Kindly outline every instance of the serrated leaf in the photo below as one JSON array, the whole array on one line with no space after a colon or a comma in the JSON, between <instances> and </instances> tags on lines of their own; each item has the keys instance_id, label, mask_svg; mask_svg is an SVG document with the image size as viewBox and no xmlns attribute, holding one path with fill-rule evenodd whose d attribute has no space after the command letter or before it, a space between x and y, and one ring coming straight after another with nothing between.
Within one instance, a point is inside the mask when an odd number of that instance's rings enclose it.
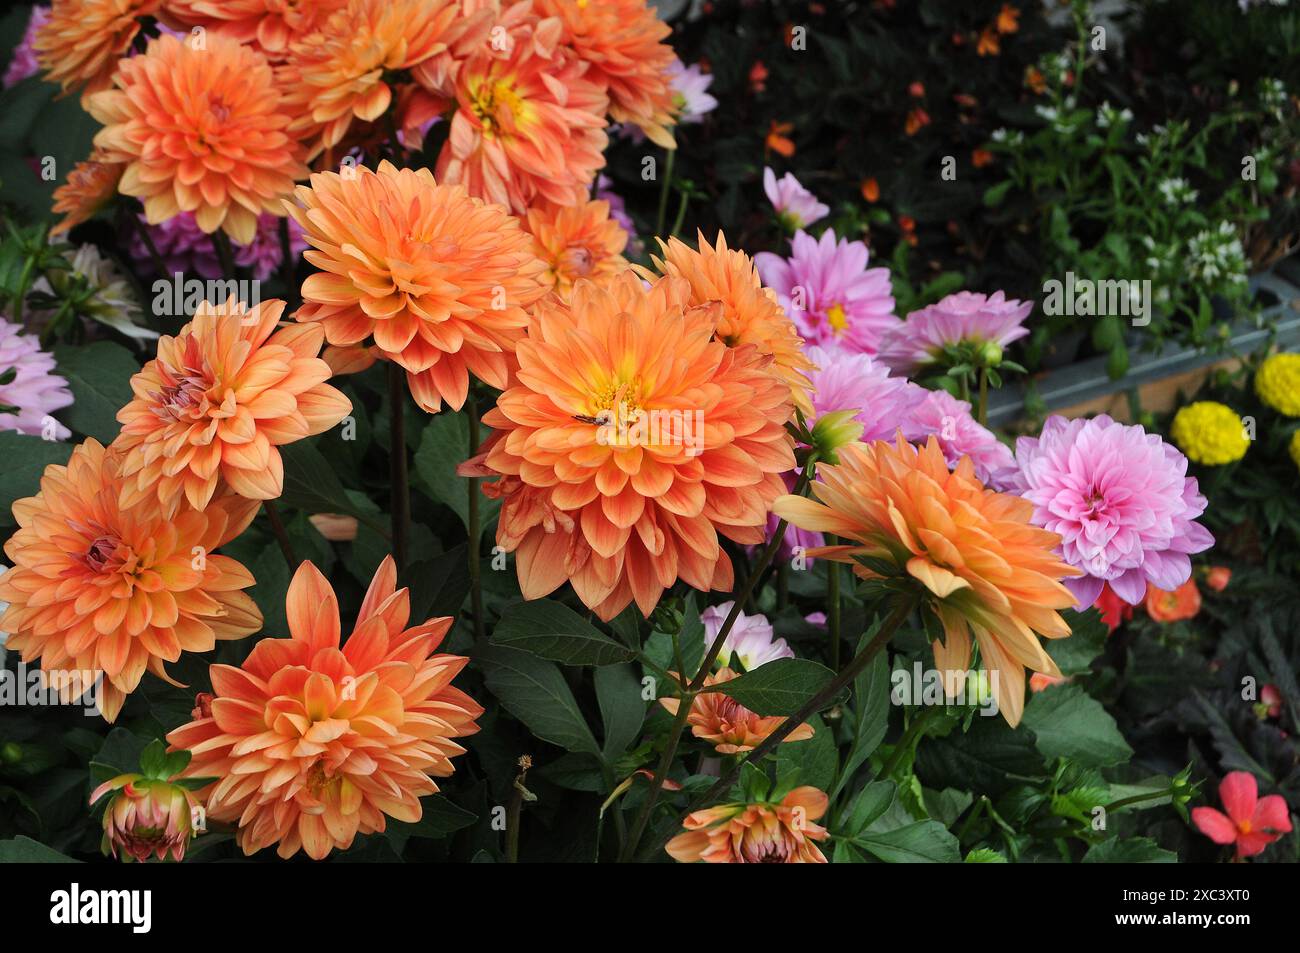
<instances>
[{"instance_id":1,"label":"serrated leaf","mask_svg":"<svg viewBox=\"0 0 1300 953\"><path fill-rule=\"evenodd\" d=\"M939 823L932 820L925 820L888 831L876 833L868 832L860 834L851 840L855 845L868 851L879 859L888 863L953 863L961 860L958 839Z\"/></svg>"},{"instance_id":2,"label":"serrated leaf","mask_svg":"<svg viewBox=\"0 0 1300 953\"><path fill-rule=\"evenodd\" d=\"M636 656L632 650L602 633L572 610L558 602L541 599L515 604L505 609L493 632L492 641L497 644L524 650L540 657L565 664L603 666L631 661Z\"/></svg>"},{"instance_id":3,"label":"serrated leaf","mask_svg":"<svg viewBox=\"0 0 1300 953\"><path fill-rule=\"evenodd\" d=\"M474 657L484 672L487 686L509 712L521 721L539 738L567 749L599 756L600 750L559 668L553 663L521 650L504 646L488 644L475 649Z\"/></svg>"},{"instance_id":4,"label":"serrated leaf","mask_svg":"<svg viewBox=\"0 0 1300 953\"><path fill-rule=\"evenodd\" d=\"M1037 750L1049 761L1062 757L1086 767L1102 767L1126 762L1133 754L1110 714L1078 685L1057 685L1035 694L1025 708L1023 724L1035 732Z\"/></svg>"},{"instance_id":5,"label":"serrated leaf","mask_svg":"<svg viewBox=\"0 0 1300 953\"><path fill-rule=\"evenodd\" d=\"M637 740L644 720L647 703L642 697L641 685L632 666L621 664L600 667L595 670L594 679L597 698L602 717L604 735L603 752L607 760L617 759Z\"/></svg>"},{"instance_id":6,"label":"serrated leaf","mask_svg":"<svg viewBox=\"0 0 1300 953\"><path fill-rule=\"evenodd\" d=\"M70 428L107 444L113 440L121 427L116 419L117 412L134 397L129 379L141 369L139 363L127 349L113 342L100 341L78 346L64 345L54 349L58 373L67 379L74 398L73 404L57 413L58 418Z\"/></svg>"},{"instance_id":7,"label":"serrated leaf","mask_svg":"<svg viewBox=\"0 0 1300 953\"><path fill-rule=\"evenodd\" d=\"M1155 841L1144 837L1124 839L1115 838L1091 846L1082 859L1081 863L1177 863L1177 854L1160 848Z\"/></svg>"},{"instance_id":8,"label":"serrated leaf","mask_svg":"<svg viewBox=\"0 0 1300 953\"><path fill-rule=\"evenodd\" d=\"M784 658L772 661L729 681L716 684L716 689L734 699L746 708L762 716L792 716L829 683L834 677L834 672L820 664L806 659Z\"/></svg>"},{"instance_id":9,"label":"serrated leaf","mask_svg":"<svg viewBox=\"0 0 1300 953\"><path fill-rule=\"evenodd\" d=\"M0 459L5 463L0 469L0 522L12 523L11 508L15 500L35 495L40 490L40 479L48 465L66 465L73 448L71 443L51 441L10 431L0 431Z\"/></svg>"}]
</instances>

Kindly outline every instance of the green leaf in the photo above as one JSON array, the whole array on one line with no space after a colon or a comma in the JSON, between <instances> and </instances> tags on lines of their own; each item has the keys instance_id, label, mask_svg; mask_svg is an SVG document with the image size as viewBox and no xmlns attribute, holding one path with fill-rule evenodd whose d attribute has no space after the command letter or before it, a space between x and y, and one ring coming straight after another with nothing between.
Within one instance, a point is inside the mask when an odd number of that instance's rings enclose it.
<instances>
[{"instance_id":1,"label":"green leaf","mask_svg":"<svg viewBox=\"0 0 1300 953\"><path fill-rule=\"evenodd\" d=\"M890 686L887 653L881 651L854 681L853 712L854 739L831 795L833 799L880 744L887 730L888 723ZM877 626L873 626L862 638L868 642L874 635ZM859 652L865 643L860 641Z\"/></svg>"},{"instance_id":2,"label":"green leaf","mask_svg":"<svg viewBox=\"0 0 1300 953\"><path fill-rule=\"evenodd\" d=\"M1106 624L1102 621L1100 612L1093 607L1082 613L1067 611L1064 616L1071 629L1071 635L1064 638L1044 640L1044 648L1064 675L1069 676L1089 672L1092 662L1103 652L1108 632Z\"/></svg>"},{"instance_id":3,"label":"green leaf","mask_svg":"<svg viewBox=\"0 0 1300 953\"><path fill-rule=\"evenodd\" d=\"M440 839L451 833L469 826L477 820L477 815L460 807L441 795L436 794L420 799L422 810L421 819L412 823L389 820L387 829L396 834L419 838Z\"/></svg>"},{"instance_id":4,"label":"green leaf","mask_svg":"<svg viewBox=\"0 0 1300 953\"><path fill-rule=\"evenodd\" d=\"M67 379L75 402L58 415L69 428L107 444L113 440L120 428L115 415L133 396L129 379L140 370L140 365L127 349L113 342L101 341L79 346L63 345L54 349L58 373Z\"/></svg>"},{"instance_id":5,"label":"green leaf","mask_svg":"<svg viewBox=\"0 0 1300 953\"><path fill-rule=\"evenodd\" d=\"M970 851L965 858L965 863L1008 863L1007 858L998 851L986 848L981 848Z\"/></svg>"},{"instance_id":6,"label":"green leaf","mask_svg":"<svg viewBox=\"0 0 1300 953\"><path fill-rule=\"evenodd\" d=\"M853 838L852 842L888 863L955 863L961 860L959 845L956 837L935 820L925 820L881 833L863 833Z\"/></svg>"},{"instance_id":7,"label":"green leaf","mask_svg":"<svg viewBox=\"0 0 1300 953\"><path fill-rule=\"evenodd\" d=\"M463 543L428 560L415 563L409 572L412 619L417 620L446 616L458 616L470 588L467 544Z\"/></svg>"},{"instance_id":8,"label":"green leaf","mask_svg":"<svg viewBox=\"0 0 1300 953\"><path fill-rule=\"evenodd\" d=\"M602 633L572 610L560 603L550 600L540 599L512 605L506 608L493 632L492 641L498 644L520 649L549 660L565 664L602 666L627 662L636 657L633 651Z\"/></svg>"},{"instance_id":9,"label":"green leaf","mask_svg":"<svg viewBox=\"0 0 1300 953\"><path fill-rule=\"evenodd\" d=\"M145 748L141 755L140 762L140 772L148 778L165 779L166 753L165 746L161 740L153 739Z\"/></svg>"},{"instance_id":10,"label":"green leaf","mask_svg":"<svg viewBox=\"0 0 1300 953\"><path fill-rule=\"evenodd\" d=\"M952 787L997 796L1018 782L1012 776L1037 777L1045 774L1042 759L1034 747L1034 732L1023 726L1012 730L1002 718L975 717L964 734L958 732L942 737L930 737L919 747L915 766L918 775L926 786L938 788Z\"/></svg>"},{"instance_id":11,"label":"green leaf","mask_svg":"<svg viewBox=\"0 0 1300 953\"><path fill-rule=\"evenodd\" d=\"M284 464L284 489L278 502L279 506L300 509L310 514L325 512L352 515L371 526L376 523L373 514L362 511L351 499L339 479L334 468L311 440L302 440L279 448Z\"/></svg>"},{"instance_id":12,"label":"green leaf","mask_svg":"<svg viewBox=\"0 0 1300 953\"><path fill-rule=\"evenodd\" d=\"M1154 840L1143 837L1124 839L1114 838L1092 846L1082 858L1082 863L1177 863L1177 854L1160 848Z\"/></svg>"},{"instance_id":13,"label":"green leaf","mask_svg":"<svg viewBox=\"0 0 1300 953\"><path fill-rule=\"evenodd\" d=\"M459 516L467 531L469 526L468 497L470 482L456 474L456 467L469 457L469 424L465 414L445 412L436 415L424 429L419 446L414 456L414 468L421 485L431 498L448 506ZM500 501L481 497L480 502L480 527L489 525L499 509Z\"/></svg>"},{"instance_id":14,"label":"green leaf","mask_svg":"<svg viewBox=\"0 0 1300 953\"><path fill-rule=\"evenodd\" d=\"M820 716L814 715L807 720L814 730L813 736L802 741L782 743L775 752L777 763L777 776L785 782L792 778L800 785L810 785L824 791L833 783L837 773L838 753L831 730L823 722Z\"/></svg>"},{"instance_id":15,"label":"green leaf","mask_svg":"<svg viewBox=\"0 0 1300 953\"><path fill-rule=\"evenodd\" d=\"M474 656L483 670L488 688L509 712L521 721L539 738L570 750L599 756L600 750L559 668L551 662L514 648L488 644L476 649Z\"/></svg>"},{"instance_id":16,"label":"green leaf","mask_svg":"<svg viewBox=\"0 0 1300 953\"><path fill-rule=\"evenodd\" d=\"M19 836L13 839L0 841L0 864L19 863L81 863L73 858L68 857L36 841L24 836Z\"/></svg>"},{"instance_id":17,"label":"green leaf","mask_svg":"<svg viewBox=\"0 0 1300 953\"><path fill-rule=\"evenodd\" d=\"M642 688L633 666L622 664L598 667L594 673L595 688L602 717L604 734L603 755L611 761L622 755L638 738L645 716L647 703L642 697Z\"/></svg>"},{"instance_id":18,"label":"green leaf","mask_svg":"<svg viewBox=\"0 0 1300 953\"><path fill-rule=\"evenodd\" d=\"M66 465L73 448L71 443L51 441L10 431L0 431L0 459L5 463L0 469L0 520L7 523L14 522L8 515L15 500L35 495L39 490L40 479L48 465Z\"/></svg>"},{"instance_id":19,"label":"green leaf","mask_svg":"<svg viewBox=\"0 0 1300 953\"><path fill-rule=\"evenodd\" d=\"M1111 715L1078 685L1057 685L1035 694L1025 709L1023 723L1035 732L1037 749L1048 761L1064 757L1083 767L1103 767L1128 761L1133 752L1120 733Z\"/></svg>"},{"instance_id":20,"label":"green leaf","mask_svg":"<svg viewBox=\"0 0 1300 953\"><path fill-rule=\"evenodd\" d=\"M873 781L865 786L852 801L845 816L842 833L846 836L853 837L862 833L888 810L895 798L897 791L895 783L891 781Z\"/></svg>"},{"instance_id":21,"label":"green leaf","mask_svg":"<svg viewBox=\"0 0 1300 953\"><path fill-rule=\"evenodd\" d=\"M794 714L834 678L834 672L820 664L806 659L784 658L769 662L732 680L717 684L715 688L738 702L746 708L762 716L789 716Z\"/></svg>"}]
</instances>

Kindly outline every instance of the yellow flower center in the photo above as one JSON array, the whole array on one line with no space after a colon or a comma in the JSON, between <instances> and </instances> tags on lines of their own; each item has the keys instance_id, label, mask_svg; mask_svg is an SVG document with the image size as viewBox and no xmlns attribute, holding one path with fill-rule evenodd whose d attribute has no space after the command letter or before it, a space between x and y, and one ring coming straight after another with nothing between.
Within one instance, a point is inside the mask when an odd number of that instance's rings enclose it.
<instances>
[{"instance_id":1,"label":"yellow flower center","mask_svg":"<svg viewBox=\"0 0 1300 953\"><path fill-rule=\"evenodd\" d=\"M847 329L849 325L849 321L844 308L841 304L837 303L829 308L827 312L827 321L833 331L837 334L841 333Z\"/></svg>"},{"instance_id":2,"label":"yellow flower center","mask_svg":"<svg viewBox=\"0 0 1300 953\"><path fill-rule=\"evenodd\" d=\"M526 119L527 105L516 89L512 79L503 78L480 84L471 94L471 110L479 121L485 135L495 137L512 134Z\"/></svg>"}]
</instances>

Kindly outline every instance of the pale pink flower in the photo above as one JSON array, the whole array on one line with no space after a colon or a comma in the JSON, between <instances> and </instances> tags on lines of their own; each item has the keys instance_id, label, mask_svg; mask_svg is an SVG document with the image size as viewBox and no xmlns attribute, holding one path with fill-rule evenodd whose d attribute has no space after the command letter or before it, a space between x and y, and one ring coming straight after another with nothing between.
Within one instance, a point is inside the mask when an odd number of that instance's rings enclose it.
<instances>
[{"instance_id":1,"label":"pale pink flower","mask_svg":"<svg viewBox=\"0 0 1300 953\"><path fill-rule=\"evenodd\" d=\"M1034 503L1033 523L1062 536L1061 557L1087 575L1063 580L1084 608L1095 603L1105 582L1123 600L1133 606L1144 600L1148 584L1172 592L1189 579L1192 570L1189 555L1207 550L1215 541L1209 531L1194 521L1205 511L1206 499L1198 492L1197 481L1186 476L1187 459L1180 451L1141 427L1124 425L1104 415L1091 419L1048 418L1038 438L1022 437L1017 441L1014 469L1005 474L1010 489Z\"/></svg>"},{"instance_id":2,"label":"pale pink flower","mask_svg":"<svg viewBox=\"0 0 1300 953\"><path fill-rule=\"evenodd\" d=\"M955 466L964 457L969 457L974 465L977 478L988 488L1003 490L1000 473L1014 466L1015 460L1011 449L998 440L995 435L976 421L971 412L971 405L940 390L926 390L916 385L908 385L921 393L903 426L904 436L910 441L922 444L932 435L936 437L950 468Z\"/></svg>"},{"instance_id":3,"label":"pale pink flower","mask_svg":"<svg viewBox=\"0 0 1300 953\"><path fill-rule=\"evenodd\" d=\"M990 343L1001 349L1029 333L1022 323L1033 308L1033 303L1007 299L1001 290L991 296L965 291L947 296L937 303L913 312L885 334L880 346L880 358L897 373L912 375L930 364L943 363L945 348L963 345L977 346Z\"/></svg>"},{"instance_id":4,"label":"pale pink flower","mask_svg":"<svg viewBox=\"0 0 1300 953\"><path fill-rule=\"evenodd\" d=\"M794 653L784 639L774 639L774 630L767 618L760 614L748 615L741 611L727 636L716 662L723 667L730 667L733 654L745 671L750 671L770 661L781 658L794 658ZM699 616L704 626L706 644L710 644L716 637L734 606L734 602L731 601L706 608Z\"/></svg>"},{"instance_id":5,"label":"pale pink flower","mask_svg":"<svg viewBox=\"0 0 1300 953\"><path fill-rule=\"evenodd\" d=\"M14 48L11 59L3 76L2 84L4 88L9 88L27 78L37 74L40 69L32 44L37 31L48 21L50 10L49 6L33 6L23 37L18 46Z\"/></svg>"},{"instance_id":6,"label":"pale pink flower","mask_svg":"<svg viewBox=\"0 0 1300 953\"><path fill-rule=\"evenodd\" d=\"M765 167L764 172L764 190L782 223L793 232L804 229L823 218L829 213L829 207L822 203L788 171L779 181L770 167Z\"/></svg>"},{"instance_id":7,"label":"pale pink flower","mask_svg":"<svg viewBox=\"0 0 1300 953\"><path fill-rule=\"evenodd\" d=\"M22 333L22 327L0 317L0 431L11 430L33 436L43 436L62 440L70 436L70 431L51 417L52 412L73 404L73 397L64 378L55 373L55 361L52 355L42 350L35 336Z\"/></svg>"}]
</instances>

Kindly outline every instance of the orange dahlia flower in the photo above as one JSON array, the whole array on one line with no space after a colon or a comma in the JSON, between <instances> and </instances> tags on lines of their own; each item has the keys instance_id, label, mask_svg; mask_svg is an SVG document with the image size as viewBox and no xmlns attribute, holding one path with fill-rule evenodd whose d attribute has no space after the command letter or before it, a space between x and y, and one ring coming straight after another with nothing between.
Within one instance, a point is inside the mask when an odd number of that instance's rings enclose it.
<instances>
[{"instance_id":1,"label":"orange dahlia flower","mask_svg":"<svg viewBox=\"0 0 1300 953\"><path fill-rule=\"evenodd\" d=\"M1002 714L1012 727L1019 723L1025 702L1025 667L1054 676L1062 674L1037 639L1069 636L1070 628L1056 610L1074 606L1074 598L1059 579L1080 574L1055 556L1060 536L1029 524L1033 506L1025 499L985 489L975 477L972 461L964 457L952 473L934 436L919 450L898 436L897 443L852 444L839 450L839 465L819 464L812 490L818 501L790 495L777 500L773 512L803 530L833 533L848 540L848 544L810 549L807 556L850 563L861 578L877 578L880 574L913 578L943 625L946 640L933 642L936 667L949 675L950 695L969 667L973 632L984 667L993 674L992 688Z\"/></svg>"},{"instance_id":2,"label":"orange dahlia flower","mask_svg":"<svg viewBox=\"0 0 1300 953\"><path fill-rule=\"evenodd\" d=\"M435 652L454 620L445 616L407 629L410 606L407 589L397 590L395 562L389 557L380 566L362 604L354 631L340 650L340 606L327 580L310 562L300 565L286 596L289 638L260 640L240 668L217 664L210 668L214 696L197 719L168 734L170 745L193 753L185 776L219 779L201 791L210 819L238 823L237 842L247 856L275 843L280 857L290 858L301 849L315 860L351 845L356 835L385 831L387 817L414 823L423 815L419 798L439 791L433 779L453 774L452 758L465 751L454 739L475 733L482 707L450 683L469 660Z\"/></svg>"},{"instance_id":3,"label":"orange dahlia flower","mask_svg":"<svg viewBox=\"0 0 1300 953\"><path fill-rule=\"evenodd\" d=\"M75 448L67 466L47 466L37 496L16 501L12 509L19 528L4 546L13 568L0 576L0 600L10 604L0 620L0 631L9 631L8 648L19 650L25 663L38 657L46 673L103 672L100 705L105 718L112 722L146 670L174 684L165 671L164 663L177 661L182 651L203 652L213 649L217 640L239 639L261 626L261 613L242 590L254 584L253 576L237 561L213 552L240 534L253 519L257 504L234 497L217 498L203 511L184 509L169 517L151 500L125 509L118 504L123 485L118 456L91 439Z\"/></svg>"},{"instance_id":4,"label":"orange dahlia flower","mask_svg":"<svg viewBox=\"0 0 1300 953\"><path fill-rule=\"evenodd\" d=\"M130 380L134 397L116 416L123 426L113 446L122 453L123 506L154 498L169 515L185 500L196 509L204 509L222 484L249 500L270 500L282 495L284 467L277 447L326 431L350 412L352 404L341 392L325 383L332 376L329 366L319 357L324 335L319 327L297 325L275 330L285 302L272 299L246 311L241 303L229 301L222 305L200 304L194 317L175 337L163 336L156 357Z\"/></svg>"},{"instance_id":5,"label":"orange dahlia flower","mask_svg":"<svg viewBox=\"0 0 1300 953\"><path fill-rule=\"evenodd\" d=\"M627 268L629 264L622 254L629 240L628 234L620 224L609 217L609 202L601 200L570 207L542 203L530 209L522 224L533 237L534 252L547 266L546 278L551 288L567 299L577 279L586 278L599 282Z\"/></svg>"},{"instance_id":6,"label":"orange dahlia flower","mask_svg":"<svg viewBox=\"0 0 1300 953\"><path fill-rule=\"evenodd\" d=\"M720 533L742 544L761 543L771 501L784 490L780 475L795 466L791 440L783 427L790 414L789 389L771 370L771 360L752 347L728 348L714 339L714 307L692 307L686 282L662 277L649 288L630 270L599 284L578 280L567 303L552 295L536 306L527 337L517 345L517 380L482 419L497 432L463 472L504 477L484 490L504 499L496 542L515 554L524 599L541 598L569 580L583 602L607 621L634 600L647 617L665 590L679 578L701 590L732 588L732 564L717 540Z\"/></svg>"},{"instance_id":7,"label":"orange dahlia flower","mask_svg":"<svg viewBox=\"0 0 1300 953\"><path fill-rule=\"evenodd\" d=\"M448 141L438 159L437 174L440 181L464 184L472 195L507 206L520 215L541 198L564 206L584 203L597 171L604 165L603 152L608 142L605 131L608 100L604 86L586 76L587 66L562 44L561 22L554 18L538 21L533 17L508 33L505 52L484 43L460 65L455 81L455 95L458 106L451 123Z\"/></svg>"},{"instance_id":8,"label":"orange dahlia flower","mask_svg":"<svg viewBox=\"0 0 1300 953\"><path fill-rule=\"evenodd\" d=\"M193 212L200 229L209 234L221 227L237 244L252 244L260 212L282 215L282 199L292 191L294 180L307 177L298 145L285 134L290 118L283 108L270 65L261 54L228 37L209 35L201 48L166 35L150 42L147 52L122 61L114 80L116 87L89 96L86 109L106 127L95 136L95 145L105 152L107 160L128 163L118 188L125 194L142 198L148 223L157 224L184 211Z\"/></svg>"},{"instance_id":9,"label":"orange dahlia flower","mask_svg":"<svg viewBox=\"0 0 1300 953\"><path fill-rule=\"evenodd\" d=\"M164 17L187 29L196 25L228 35L244 43L253 43L271 59L281 59L287 54L290 43L311 33L333 13L346 5L346 0L202 0L167 0Z\"/></svg>"},{"instance_id":10,"label":"orange dahlia flower","mask_svg":"<svg viewBox=\"0 0 1300 953\"><path fill-rule=\"evenodd\" d=\"M112 199L116 192L125 167L122 163L106 161L104 154L97 150L86 160L78 163L68 175L65 183L54 190L52 211L65 214L63 220L51 228L51 234L60 234L91 218Z\"/></svg>"},{"instance_id":11,"label":"orange dahlia flower","mask_svg":"<svg viewBox=\"0 0 1300 953\"><path fill-rule=\"evenodd\" d=\"M685 830L666 844L666 851L678 862L735 863L827 863L816 843L829 837L827 830L813 822L825 814L828 806L828 795L814 787L804 786L790 792L778 803L729 804L697 811L689 815L682 824Z\"/></svg>"},{"instance_id":12,"label":"orange dahlia flower","mask_svg":"<svg viewBox=\"0 0 1300 953\"><path fill-rule=\"evenodd\" d=\"M669 129L674 123L675 94L671 84L671 68L676 56L672 47L663 42L672 32L645 0L603 0L599 2L575 2L571 0L534 0L534 9L544 17L557 17L564 23L564 42L574 48L583 61L589 64L588 78L609 88L609 111L614 121L635 124L654 142L667 148L675 148L675 141Z\"/></svg>"},{"instance_id":13,"label":"orange dahlia flower","mask_svg":"<svg viewBox=\"0 0 1300 953\"><path fill-rule=\"evenodd\" d=\"M436 183L428 170L397 169L383 161L376 173L361 167L347 173L317 173L297 193L301 207L288 206L311 246L304 257L323 271L307 278L301 290L305 304L296 315L299 321L322 322L329 343L347 347L371 337L385 356L405 368L414 399L428 412L438 412L444 400L458 410L467 398L469 371L498 389L507 386L508 359L529 320L527 309L546 292L543 263L531 252L531 239L503 208L471 198L462 187Z\"/></svg>"},{"instance_id":14,"label":"orange dahlia flower","mask_svg":"<svg viewBox=\"0 0 1300 953\"><path fill-rule=\"evenodd\" d=\"M432 58L448 56L453 45L474 43L486 36L489 23L485 12L469 17L463 13L459 0L349 0L344 8L324 19L317 30L291 43L286 63L276 71L285 95L286 106L295 116L290 133L312 140L310 156L340 143L354 118L373 123L388 109L394 94L384 75L416 68Z\"/></svg>"},{"instance_id":15,"label":"orange dahlia flower","mask_svg":"<svg viewBox=\"0 0 1300 953\"><path fill-rule=\"evenodd\" d=\"M674 238L660 242L662 258L652 257L655 267L663 274L687 279L691 288L690 304L720 303L721 310L716 333L728 346L755 345L762 354L772 355L776 369L790 386L794 404L808 416L813 412L810 394L811 384L806 375L816 368L803 352L803 341L772 290L763 286L752 259L742 251L729 249L721 231L714 246L709 246L701 231L697 236L697 250Z\"/></svg>"},{"instance_id":16,"label":"orange dahlia flower","mask_svg":"<svg viewBox=\"0 0 1300 953\"><path fill-rule=\"evenodd\" d=\"M60 84L64 94L84 86L83 97L109 87L119 62L127 53L139 30L138 17L154 14L161 5L161 0L53 0L46 22L36 31L32 47L48 81Z\"/></svg>"},{"instance_id":17,"label":"orange dahlia flower","mask_svg":"<svg viewBox=\"0 0 1300 953\"><path fill-rule=\"evenodd\" d=\"M703 692L696 696L687 718L694 736L714 745L718 754L732 754L750 751L783 725L787 718L777 716L762 717L746 708L729 696L717 691L708 691L709 687L732 680L738 675L729 668L724 667L706 677ZM793 742L807 740L813 736L814 728L803 722L782 741ZM660 704L671 714L676 715L680 706L680 698L666 697L659 699Z\"/></svg>"}]
</instances>

